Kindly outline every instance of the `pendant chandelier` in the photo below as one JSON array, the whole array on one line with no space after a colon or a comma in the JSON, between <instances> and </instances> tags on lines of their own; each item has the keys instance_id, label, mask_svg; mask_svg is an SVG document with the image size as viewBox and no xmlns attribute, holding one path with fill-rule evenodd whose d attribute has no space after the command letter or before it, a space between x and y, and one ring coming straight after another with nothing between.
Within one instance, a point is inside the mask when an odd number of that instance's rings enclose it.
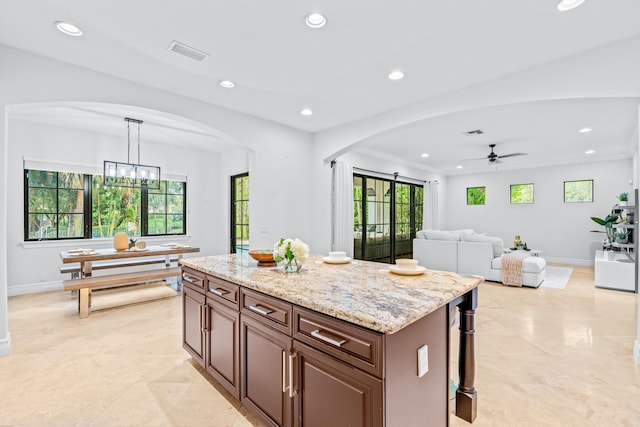
<instances>
[{"instance_id":1,"label":"pendant chandelier","mask_svg":"<svg viewBox=\"0 0 640 427\"><path fill-rule=\"evenodd\" d=\"M127 163L112 161L104 161L104 186L110 186L137 188L160 189L160 167L144 165L140 165L140 126L144 121L131 118L125 118L127 125L127 138L128 142L127 159ZM130 163L130 129L131 123L137 124L137 143L138 145L137 158L138 163Z\"/></svg>"}]
</instances>

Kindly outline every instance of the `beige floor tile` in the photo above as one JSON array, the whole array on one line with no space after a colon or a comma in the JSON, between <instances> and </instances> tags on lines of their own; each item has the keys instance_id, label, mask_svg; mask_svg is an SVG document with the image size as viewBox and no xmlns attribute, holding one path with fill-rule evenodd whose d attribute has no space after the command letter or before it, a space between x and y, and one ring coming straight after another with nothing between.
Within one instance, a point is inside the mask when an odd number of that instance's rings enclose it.
<instances>
[{"instance_id":1,"label":"beige floor tile","mask_svg":"<svg viewBox=\"0 0 640 427\"><path fill-rule=\"evenodd\" d=\"M222 388L204 376L181 346L181 298L172 298L91 313L87 319L78 319L75 299L65 292L49 292L9 298L9 318L12 337L12 355L0 359L0 426L17 426L221 426L238 427L262 425ZM632 352L637 330L637 295L594 288L592 268L576 266L566 290L512 288L493 283L482 283L479 292L479 306L476 318L476 387L478 391L478 416L473 426L598 426L640 426L640 368L633 364ZM451 376L456 380L457 331L453 328ZM450 420L453 427L470 425L452 414Z\"/></svg>"}]
</instances>

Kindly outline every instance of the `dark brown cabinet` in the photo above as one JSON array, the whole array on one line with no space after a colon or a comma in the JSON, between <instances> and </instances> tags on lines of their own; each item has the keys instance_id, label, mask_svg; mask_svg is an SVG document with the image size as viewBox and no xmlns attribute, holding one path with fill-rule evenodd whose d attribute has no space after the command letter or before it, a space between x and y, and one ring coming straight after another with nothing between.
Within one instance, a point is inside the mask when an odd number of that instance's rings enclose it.
<instances>
[{"instance_id":1,"label":"dark brown cabinet","mask_svg":"<svg viewBox=\"0 0 640 427\"><path fill-rule=\"evenodd\" d=\"M205 340L204 333L204 314L203 309L206 299L204 295L192 289L185 284L183 287L183 346L187 352L191 355L198 364L204 367L204 344Z\"/></svg>"},{"instance_id":2,"label":"dark brown cabinet","mask_svg":"<svg viewBox=\"0 0 640 427\"><path fill-rule=\"evenodd\" d=\"M239 293L239 286L218 279L187 268L183 268L183 346L201 366L236 398L240 397L239 380L240 382L239 325L238 299Z\"/></svg>"},{"instance_id":3,"label":"dark brown cabinet","mask_svg":"<svg viewBox=\"0 0 640 427\"><path fill-rule=\"evenodd\" d=\"M239 312L207 298L206 308L205 359L205 370L227 389L234 397L239 398L239 380L240 376L239 363Z\"/></svg>"},{"instance_id":4,"label":"dark brown cabinet","mask_svg":"<svg viewBox=\"0 0 640 427\"><path fill-rule=\"evenodd\" d=\"M241 367L242 383L241 400L243 404L259 415L271 426L292 426L292 402L289 395L290 375L292 339L288 336L271 328L263 323L248 316L242 316L241 323Z\"/></svg>"},{"instance_id":5,"label":"dark brown cabinet","mask_svg":"<svg viewBox=\"0 0 640 427\"><path fill-rule=\"evenodd\" d=\"M294 345L294 353L296 365L294 380L297 392L294 403L296 426L312 427L335 426L382 426L383 407L382 392L382 381L328 355L296 341Z\"/></svg>"},{"instance_id":6,"label":"dark brown cabinet","mask_svg":"<svg viewBox=\"0 0 640 427\"><path fill-rule=\"evenodd\" d=\"M448 426L448 308L444 306L392 335L375 332L188 268L184 268L184 347L205 370L269 426L301 427L348 426L374 427L403 425ZM417 349L428 345L428 374L418 375Z\"/></svg>"}]
</instances>

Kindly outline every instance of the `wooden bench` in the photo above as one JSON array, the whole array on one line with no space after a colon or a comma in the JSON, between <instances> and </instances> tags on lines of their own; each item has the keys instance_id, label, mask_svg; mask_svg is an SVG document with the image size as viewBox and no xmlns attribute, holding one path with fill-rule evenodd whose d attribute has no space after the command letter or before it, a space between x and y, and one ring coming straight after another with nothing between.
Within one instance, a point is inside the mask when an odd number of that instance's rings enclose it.
<instances>
[{"instance_id":1,"label":"wooden bench","mask_svg":"<svg viewBox=\"0 0 640 427\"><path fill-rule=\"evenodd\" d=\"M167 259L163 257L164 258L132 260L128 260L125 262L115 262L93 263L92 270L98 270L116 268L135 267L145 265L162 264L166 263ZM80 265L63 265L60 269L60 274L65 274L70 273L72 279L76 279L80 277L81 269ZM177 263L179 259L177 256L173 256L168 259L169 263Z\"/></svg>"},{"instance_id":2,"label":"wooden bench","mask_svg":"<svg viewBox=\"0 0 640 427\"><path fill-rule=\"evenodd\" d=\"M78 296L78 303L79 317L84 318L88 317L89 313L91 290L95 288L99 288L130 284L136 284L171 277L181 276L182 271L182 267L174 267L170 268L166 268L101 276L94 276L75 279L63 280L64 291L79 291Z\"/></svg>"}]
</instances>

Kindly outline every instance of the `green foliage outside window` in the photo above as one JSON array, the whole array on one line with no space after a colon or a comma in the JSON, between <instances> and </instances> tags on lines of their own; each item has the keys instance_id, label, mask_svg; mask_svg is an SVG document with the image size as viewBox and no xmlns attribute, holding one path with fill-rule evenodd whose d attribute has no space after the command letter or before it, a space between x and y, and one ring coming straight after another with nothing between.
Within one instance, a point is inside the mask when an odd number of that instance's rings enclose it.
<instances>
[{"instance_id":1,"label":"green foliage outside window","mask_svg":"<svg viewBox=\"0 0 640 427\"><path fill-rule=\"evenodd\" d=\"M42 171L33 170L27 172L26 176L27 208L26 206L27 239L50 239L84 237L84 210L83 175L74 173Z\"/></svg>"},{"instance_id":2,"label":"green foliage outside window","mask_svg":"<svg viewBox=\"0 0 640 427\"><path fill-rule=\"evenodd\" d=\"M468 187L467 190L467 205L485 205L486 199L486 187Z\"/></svg>"},{"instance_id":3,"label":"green foliage outside window","mask_svg":"<svg viewBox=\"0 0 640 427\"><path fill-rule=\"evenodd\" d=\"M354 232L361 231L361 228L364 223L364 213L362 208L363 204L363 197L362 178L360 177L354 176L354 193L353 197L354 201Z\"/></svg>"},{"instance_id":4,"label":"green foliage outside window","mask_svg":"<svg viewBox=\"0 0 640 427\"><path fill-rule=\"evenodd\" d=\"M510 204L530 204L534 203L534 185L530 183L531 184L516 184L510 186Z\"/></svg>"},{"instance_id":5,"label":"green foliage outside window","mask_svg":"<svg viewBox=\"0 0 640 427\"><path fill-rule=\"evenodd\" d=\"M181 234L184 226L184 186L182 182L168 181L161 181L160 189L154 190L149 190L148 201L148 226L147 234L152 235L175 234Z\"/></svg>"},{"instance_id":6,"label":"green foliage outside window","mask_svg":"<svg viewBox=\"0 0 640 427\"><path fill-rule=\"evenodd\" d=\"M80 238L108 238L121 231L133 236L140 236L170 234L185 234L185 195L186 183L177 181L162 181L160 190L151 191L133 188L104 186L103 177L67 172L25 170L25 240Z\"/></svg>"},{"instance_id":7,"label":"green foliage outside window","mask_svg":"<svg viewBox=\"0 0 640 427\"><path fill-rule=\"evenodd\" d=\"M141 190L132 188L120 187L104 186L102 176L93 176L92 183L92 237L97 238L112 237L118 232L124 232L132 236L140 236L141 230Z\"/></svg>"},{"instance_id":8,"label":"green foliage outside window","mask_svg":"<svg viewBox=\"0 0 640 427\"><path fill-rule=\"evenodd\" d=\"M249 175L246 173L237 175L231 177L231 207L232 211L231 216L232 221L231 228L231 253L236 253L245 252L249 250L250 243L249 238Z\"/></svg>"},{"instance_id":9,"label":"green foliage outside window","mask_svg":"<svg viewBox=\"0 0 640 427\"><path fill-rule=\"evenodd\" d=\"M580 180L576 181L564 181L564 202L566 203L593 202L593 180Z\"/></svg>"}]
</instances>

